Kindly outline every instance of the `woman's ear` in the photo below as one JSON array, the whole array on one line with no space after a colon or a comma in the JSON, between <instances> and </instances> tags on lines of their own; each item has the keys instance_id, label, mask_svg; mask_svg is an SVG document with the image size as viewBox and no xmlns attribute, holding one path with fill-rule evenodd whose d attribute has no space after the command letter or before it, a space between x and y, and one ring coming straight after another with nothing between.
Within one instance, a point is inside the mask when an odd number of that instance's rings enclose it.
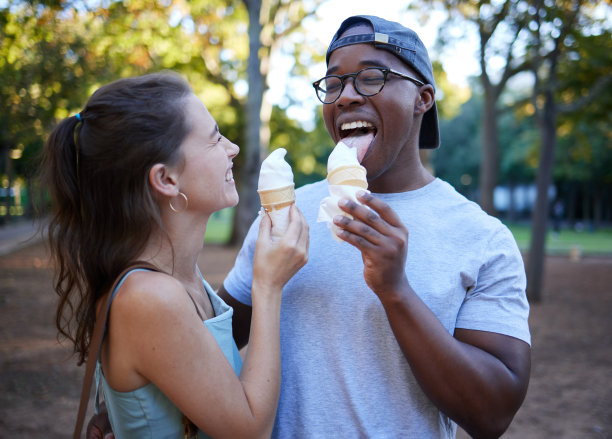
<instances>
[{"instance_id":1,"label":"woman's ear","mask_svg":"<svg viewBox=\"0 0 612 439\"><path fill-rule=\"evenodd\" d=\"M421 86L419 90L419 96L415 110L418 113L423 114L427 112L433 105L435 101L434 95L434 91L433 87L429 84L424 84L426 85Z\"/></svg>"},{"instance_id":2,"label":"woman's ear","mask_svg":"<svg viewBox=\"0 0 612 439\"><path fill-rule=\"evenodd\" d=\"M157 162L149 171L149 182L154 191L168 197L173 197L177 195L179 191L178 184L178 174L166 165Z\"/></svg>"}]
</instances>

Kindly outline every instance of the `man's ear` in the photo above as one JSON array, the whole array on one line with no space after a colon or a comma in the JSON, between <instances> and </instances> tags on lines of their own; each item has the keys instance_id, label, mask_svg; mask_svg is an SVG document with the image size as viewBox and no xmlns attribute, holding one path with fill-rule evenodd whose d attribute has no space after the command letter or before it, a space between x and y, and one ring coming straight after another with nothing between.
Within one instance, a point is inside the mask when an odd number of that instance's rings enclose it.
<instances>
[{"instance_id":1,"label":"man's ear","mask_svg":"<svg viewBox=\"0 0 612 439\"><path fill-rule=\"evenodd\" d=\"M179 191L178 184L178 174L166 165L157 162L149 171L149 182L154 191L162 195L169 197L173 197L177 195Z\"/></svg>"},{"instance_id":2,"label":"man's ear","mask_svg":"<svg viewBox=\"0 0 612 439\"><path fill-rule=\"evenodd\" d=\"M433 105L435 101L434 92L433 86L429 84L424 84L426 85L421 86L419 90L419 96L415 110L417 112L421 114L426 113Z\"/></svg>"}]
</instances>

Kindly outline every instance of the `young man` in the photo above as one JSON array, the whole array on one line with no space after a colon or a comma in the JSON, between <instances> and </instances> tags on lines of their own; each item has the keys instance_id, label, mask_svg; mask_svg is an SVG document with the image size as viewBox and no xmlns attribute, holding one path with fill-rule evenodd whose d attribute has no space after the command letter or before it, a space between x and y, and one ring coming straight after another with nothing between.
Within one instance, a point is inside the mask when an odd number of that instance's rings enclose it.
<instances>
[{"instance_id":1,"label":"young man","mask_svg":"<svg viewBox=\"0 0 612 439\"><path fill-rule=\"evenodd\" d=\"M323 106L325 123L334 143L350 136L368 176L370 194L360 195L362 205L346 200L339 205L354 218L337 217L334 221L344 242L335 242L325 224L316 222L319 203L329 193L326 180L298 189L297 204L310 224L310 254L308 263L285 287L281 315L282 387L273 438L381 437L434 438L455 436L456 422L474 437L495 437L504 433L526 394L530 368L530 342L524 268L520 253L508 229L431 174L420 163L419 148L438 148L439 140L432 67L425 47L414 32L399 24L367 15L344 20L327 51L327 76L314 84ZM234 335L240 347L248 341L252 261L258 220L249 232L235 265L219 293L234 309ZM350 122L361 122L362 129L350 129Z\"/></svg>"}]
</instances>

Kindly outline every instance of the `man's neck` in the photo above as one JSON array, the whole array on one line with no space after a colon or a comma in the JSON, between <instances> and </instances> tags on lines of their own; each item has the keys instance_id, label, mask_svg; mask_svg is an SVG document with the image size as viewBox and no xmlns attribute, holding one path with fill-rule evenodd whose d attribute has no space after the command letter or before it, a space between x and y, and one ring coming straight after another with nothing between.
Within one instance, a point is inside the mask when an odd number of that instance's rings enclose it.
<instances>
[{"instance_id":1,"label":"man's neck","mask_svg":"<svg viewBox=\"0 0 612 439\"><path fill-rule=\"evenodd\" d=\"M400 193L419 189L432 182L435 178L420 162L413 170L407 169L393 172L387 171L377 178L368 182L370 191L374 193Z\"/></svg>"}]
</instances>

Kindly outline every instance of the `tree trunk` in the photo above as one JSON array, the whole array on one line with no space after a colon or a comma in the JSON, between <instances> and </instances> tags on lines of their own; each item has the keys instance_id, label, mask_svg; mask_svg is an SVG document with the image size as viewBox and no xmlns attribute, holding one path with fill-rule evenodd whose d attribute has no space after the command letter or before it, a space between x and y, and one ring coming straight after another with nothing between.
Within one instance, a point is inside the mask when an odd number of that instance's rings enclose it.
<instances>
[{"instance_id":1,"label":"tree trunk","mask_svg":"<svg viewBox=\"0 0 612 439\"><path fill-rule=\"evenodd\" d=\"M589 225L591 222L591 192L589 183L583 183L582 206L582 219L583 227L587 228L591 227Z\"/></svg>"},{"instance_id":2,"label":"tree trunk","mask_svg":"<svg viewBox=\"0 0 612 439\"><path fill-rule=\"evenodd\" d=\"M7 185L5 188L4 205L5 215L0 215L0 224L10 223L13 219L12 214L13 198L11 195L11 191L13 184L13 163L10 154L10 149L7 144L0 144L0 153L1 154L0 163L4 164L4 171L7 181Z\"/></svg>"},{"instance_id":3,"label":"tree trunk","mask_svg":"<svg viewBox=\"0 0 612 439\"><path fill-rule=\"evenodd\" d=\"M6 202L7 198L4 197L3 192L3 187L0 183L0 225L3 225L6 221L6 217L2 214L2 210L6 210L8 212L9 205ZM5 145L0 141L0 163L5 168L1 170L8 175L8 149L5 153ZM4 207L4 209L1 208Z\"/></svg>"},{"instance_id":4,"label":"tree trunk","mask_svg":"<svg viewBox=\"0 0 612 439\"><path fill-rule=\"evenodd\" d=\"M571 230L575 228L576 220L576 207L577 191L577 187L576 183L572 181L570 183L567 208L567 214L568 226Z\"/></svg>"},{"instance_id":5,"label":"tree trunk","mask_svg":"<svg viewBox=\"0 0 612 439\"><path fill-rule=\"evenodd\" d=\"M232 235L230 241L233 245L242 243L250 225L256 216L260 205L257 190L258 179L261 159L260 155L261 145L260 138L261 118L260 114L262 105L264 89L264 78L261 72L261 62L259 56L261 45L260 37L262 28L260 21L261 0L245 0L245 4L248 10L249 18L248 34L249 39L248 78L249 89L247 105L246 147L243 151L244 159L239 182L239 189L240 201L237 208Z\"/></svg>"},{"instance_id":6,"label":"tree trunk","mask_svg":"<svg viewBox=\"0 0 612 439\"><path fill-rule=\"evenodd\" d=\"M509 203L507 215L507 219L510 221L516 221L518 215L517 214L515 195L516 195L516 184L511 180L508 185L509 193Z\"/></svg>"},{"instance_id":7,"label":"tree trunk","mask_svg":"<svg viewBox=\"0 0 612 439\"><path fill-rule=\"evenodd\" d=\"M485 94L482 125L483 129L482 140L482 159L480 167L480 180L479 203L482 209L490 215L495 215L497 214L494 204L494 190L498 180L499 164L499 152L497 120L496 100L491 90L485 87Z\"/></svg>"},{"instance_id":8,"label":"tree trunk","mask_svg":"<svg viewBox=\"0 0 612 439\"><path fill-rule=\"evenodd\" d=\"M555 149L556 145L556 106L552 90L548 89L545 94L544 112L540 125L542 144L537 179L537 192L536 201L532 217L532 234L527 266L527 295L530 301L537 303L541 301L541 294L544 272L545 248L549 207L548 190L552 182Z\"/></svg>"},{"instance_id":9,"label":"tree trunk","mask_svg":"<svg viewBox=\"0 0 612 439\"><path fill-rule=\"evenodd\" d=\"M593 230L597 230L601 227L602 223L602 195L601 190L599 185L595 184L595 188L593 192Z\"/></svg>"},{"instance_id":10,"label":"tree trunk","mask_svg":"<svg viewBox=\"0 0 612 439\"><path fill-rule=\"evenodd\" d=\"M606 185L606 188L602 189L602 226L606 223L612 220L612 197L610 194L612 191L612 185Z\"/></svg>"},{"instance_id":11,"label":"tree trunk","mask_svg":"<svg viewBox=\"0 0 612 439\"><path fill-rule=\"evenodd\" d=\"M36 214L36 206L40 206L40 204L35 198L37 197L35 188L34 179L32 176L28 175L26 179L27 201L24 211L24 216L27 218L34 218Z\"/></svg>"}]
</instances>

